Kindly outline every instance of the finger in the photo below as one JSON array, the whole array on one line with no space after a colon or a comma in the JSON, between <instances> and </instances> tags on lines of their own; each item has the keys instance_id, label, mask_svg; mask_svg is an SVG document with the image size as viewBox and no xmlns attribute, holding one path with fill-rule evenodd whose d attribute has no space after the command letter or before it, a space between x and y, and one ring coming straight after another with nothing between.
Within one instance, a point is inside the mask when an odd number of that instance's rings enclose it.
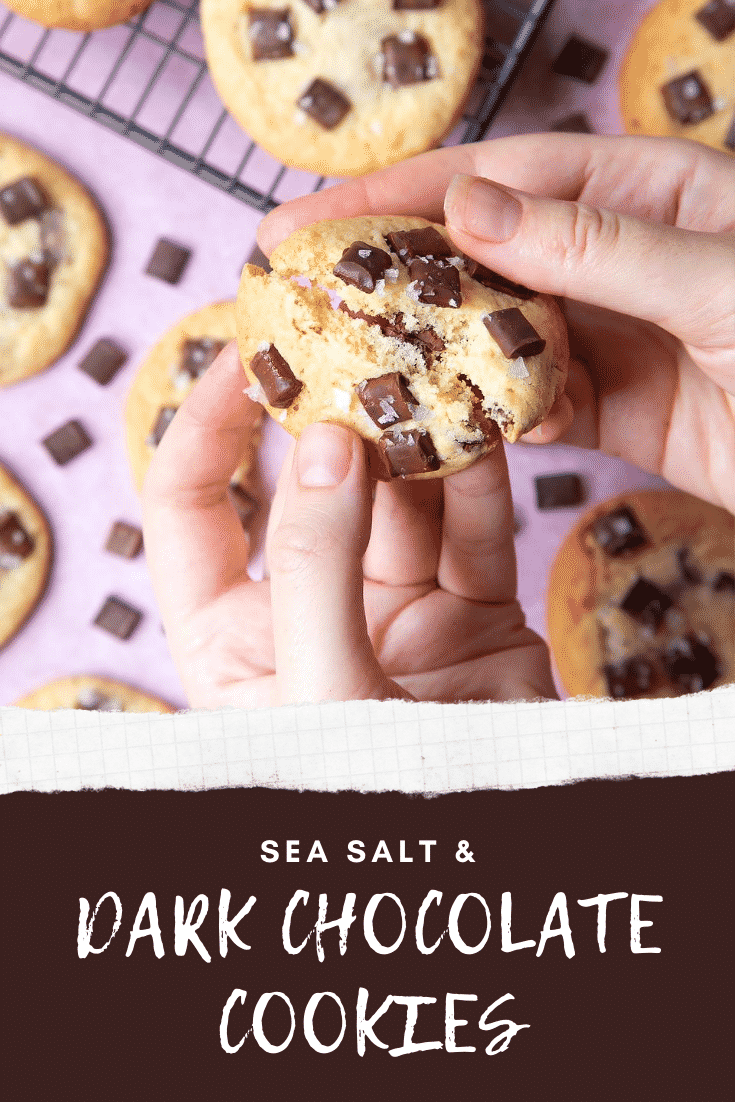
<instances>
[{"instance_id":1,"label":"finger","mask_svg":"<svg viewBox=\"0 0 735 1102\"><path fill-rule=\"evenodd\" d=\"M503 602L513 600L516 595L516 563L513 536L513 510L507 465L503 446L500 442L493 452L468 468L444 479L444 505L443 538L437 578L442 589L464 599L488 602Z\"/></svg>"},{"instance_id":2,"label":"finger","mask_svg":"<svg viewBox=\"0 0 735 1102\"><path fill-rule=\"evenodd\" d=\"M483 264L536 289L609 309L657 324L684 341L705 348L727 348L733 343L731 289L735 258L735 242L722 235L688 231L580 203L541 198L476 177L459 176L452 181L445 200L446 224L455 245Z\"/></svg>"},{"instance_id":3,"label":"finger","mask_svg":"<svg viewBox=\"0 0 735 1102\"><path fill-rule=\"evenodd\" d=\"M371 491L360 438L342 425L319 423L307 426L298 440L280 524L273 534L270 550L271 590L279 703L379 698L403 695L383 674L369 641L364 611L362 561L369 540Z\"/></svg>"},{"instance_id":4,"label":"finger","mask_svg":"<svg viewBox=\"0 0 735 1102\"><path fill-rule=\"evenodd\" d=\"M571 358L564 393L554 404L545 419L540 425L520 438L522 443L541 444L552 443L563 439L565 443L569 443L588 448L598 447L596 404L594 390L587 368L579 361Z\"/></svg>"},{"instance_id":5,"label":"finger","mask_svg":"<svg viewBox=\"0 0 735 1102\"><path fill-rule=\"evenodd\" d=\"M377 482L373 509L372 532L363 564L365 577L377 582L394 586L416 585L435 580L441 545L442 488L440 479L408 481L397 479L389 483Z\"/></svg>"},{"instance_id":6,"label":"finger","mask_svg":"<svg viewBox=\"0 0 735 1102\"><path fill-rule=\"evenodd\" d=\"M267 254L295 230L318 220L391 213L420 216L442 222L444 196L454 174L481 176L529 193L604 205L644 217L714 231L732 228L735 211L723 214L726 196L731 190L732 158L691 141L642 137L554 134L514 136L435 150L348 182L282 204L260 222L257 235L261 248ZM712 193L724 196L716 215L711 204L702 204L700 177L708 177Z\"/></svg>"},{"instance_id":7,"label":"finger","mask_svg":"<svg viewBox=\"0 0 735 1102\"><path fill-rule=\"evenodd\" d=\"M184 401L157 448L143 487L144 534L147 558L167 630L246 577L249 542L227 493L230 480L252 440L262 417L262 409L243 394L245 380L234 341L224 349Z\"/></svg>"}]
</instances>

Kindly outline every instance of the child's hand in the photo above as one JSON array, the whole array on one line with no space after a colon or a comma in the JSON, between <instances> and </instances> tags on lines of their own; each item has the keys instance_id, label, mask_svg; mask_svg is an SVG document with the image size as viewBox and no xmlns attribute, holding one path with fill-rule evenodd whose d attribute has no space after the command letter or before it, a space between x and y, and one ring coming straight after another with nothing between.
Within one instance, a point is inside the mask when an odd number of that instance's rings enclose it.
<instances>
[{"instance_id":1,"label":"child's hand","mask_svg":"<svg viewBox=\"0 0 735 1102\"><path fill-rule=\"evenodd\" d=\"M564 298L573 354L586 362L587 370L572 362L566 393L545 423L526 437L529 442L560 440L600 449L662 476L679 487L735 511L735 160L696 143L682 140L546 134L502 139L443 149L279 207L260 224L259 241L266 254L297 227L317 220L373 213L403 213L445 222L459 249L509 278Z\"/></svg>"},{"instance_id":2,"label":"child's hand","mask_svg":"<svg viewBox=\"0 0 735 1102\"><path fill-rule=\"evenodd\" d=\"M254 583L247 574L249 543L226 492L253 423L253 405L243 394L246 381L233 342L223 351L185 401L159 445L146 480L143 497L146 552L171 650L192 707L261 706L310 701L395 698L448 701L555 697L546 644L526 626L516 598L516 572L510 490L502 445L469 469L440 481L378 483L373 505L361 440L349 430L332 424L309 426L286 461L271 512L266 549L270 580Z\"/></svg>"}]
</instances>

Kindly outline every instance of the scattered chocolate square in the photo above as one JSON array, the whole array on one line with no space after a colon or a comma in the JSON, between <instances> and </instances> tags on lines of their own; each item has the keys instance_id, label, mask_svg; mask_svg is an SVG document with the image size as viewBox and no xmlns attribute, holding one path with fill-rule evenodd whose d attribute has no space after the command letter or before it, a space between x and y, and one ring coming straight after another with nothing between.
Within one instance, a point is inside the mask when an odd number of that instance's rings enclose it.
<instances>
[{"instance_id":1,"label":"scattered chocolate square","mask_svg":"<svg viewBox=\"0 0 735 1102\"><path fill-rule=\"evenodd\" d=\"M735 3L731 0L712 0L695 13L695 17L716 41L723 41L735 31Z\"/></svg>"},{"instance_id":2,"label":"scattered chocolate square","mask_svg":"<svg viewBox=\"0 0 735 1102\"><path fill-rule=\"evenodd\" d=\"M188 339L184 341L181 347L179 363L179 370L193 380L198 380L212 364L216 358L225 346L225 341L207 337Z\"/></svg>"},{"instance_id":3,"label":"scattered chocolate square","mask_svg":"<svg viewBox=\"0 0 735 1102\"><path fill-rule=\"evenodd\" d=\"M304 385L294 374L290 366L274 345L263 342L249 365L262 387L269 404L277 408L286 408L292 405Z\"/></svg>"},{"instance_id":4,"label":"scattered chocolate square","mask_svg":"<svg viewBox=\"0 0 735 1102\"><path fill-rule=\"evenodd\" d=\"M0 570L10 570L15 568L33 552L34 542L31 536L26 532L19 519L14 513L0 511Z\"/></svg>"},{"instance_id":5,"label":"scattered chocolate square","mask_svg":"<svg viewBox=\"0 0 735 1102\"><path fill-rule=\"evenodd\" d=\"M112 525L105 544L105 550L127 559L134 559L140 552L143 545L143 535L140 528L123 521L116 521Z\"/></svg>"},{"instance_id":6,"label":"scattered chocolate square","mask_svg":"<svg viewBox=\"0 0 735 1102\"><path fill-rule=\"evenodd\" d=\"M441 465L429 433L423 430L402 431L398 429L385 431L378 442L378 445L392 477L404 477L438 470Z\"/></svg>"},{"instance_id":7,"label":"scattered chocolate square","mask_svg":"<svg viewBox=\"0 0 735 1102\"><path fill-rule=\"evenodd\" d=\"M672 80L662 86L661 91L666 109L672 118L683 125L699 123L713 114L714 106L709 89L696 69Z\"/></svg>"},{"instance_id":8,"label":"scattered chocolate square","mask_svg":"<svg viewBox=\"0 0 735 1102\"><path fill-rule=\"evenodd\" d=\"M433 56L429 42L422 36L410 31L404 31L397 35L384 38L381 43L383 56L383 80L394 89L427 81L438 77L438 68L436 60Z\"/></svg>"},{"instance_id":9,"label":"scattered chocolate square","mask_svg":"<svg viewBox=\"0 0 735 1102\"><path fill-rule=\"evenodd\" d=\"M715 592L730 593L735 593L735 576L732 572L724 571L720 571L712 581L712 587Z\"/></svg>"},{"instance_id":10,"label":"scattered chocolate square","mask_svg":"<svg viewBox=\"0 0 735 1102\"><path fill-rule=\"evenodd\" d=\"M157 447L160 443L167 429L171 423L177 411L177 407L166 406L161 408L158 413L157 418L146 440L147 444L153 447Z\"/></svg>"},{"instance_id":11,"label":"scattered chocolate square","mask_svg":"<svg viewBox=\"0 0 735 1102\"><path fill-rule=\"evenodd\" d=\"M491 336L499 346L504 356L510 359L530 357L541 353L546 346L546 342L517 307L492 312L484 317L483 321Z\"/></svg>"},{"instance_id":12,"label":"scattered chocolate square","mask_svg":"<svg viewBox=\"0 0 735 1102\"><path fill-rule=\"evenodd\" d=\"M231 483L229 487L229 497L235 507L237 513L242 527L247 531L253 518L259 507L259 502L243 487L237 483Z\"/></svg>"},{"instance_id":13,"label":"scattered chocolate square","mask_svg":"<svg viewBox=\"0 0 735 1102\"><path fill-rule=\"evenodd\" d=\"M730 150L735 151L735 113L733 113L729 129L722 143Z\"/></svg>"},{"instance_id":14,"label":"scattered chocolate square","mask_svg":"<svg viewBox=\"0 0 735 1102\"><path fill-rule=\"evenodd\" d=\"M411 259L432 259L437 260L449 258L455 255L453 248L435 228L430 226L408 231L395 231L386 235L386 241L391 249L405 265Z\"/></svg>"},{"instance_id":15,"label":"scattered chocolate square","mask_svg":"<svg viewBox=\"0 0 735 1102\"><path fill-rule=\"evenodd\" d=\"M128 358L127 353L111 339L103 338L95 343L78 365L81 370L101 385L106 385L111 381Z\"/></svg>"},{"instance_id":16,"label":"scattered chocolate square","mask_svg":"<svg viewBox=\"0 0 735 1102\"><path fill-rule=\"evenodd\" d=\"M534 481L537 505L540 510L545 510L579 505L584 499L584 485L580 476L575 473L565 473L534 477Z\"/></svg>"},{"instance_id":17,"label":"scattered chocolate square","mask_svg":"<svg viewBox=\"0 0 735 1102\"><path fill-rule=\"evenodd\" d=\"M23 177L7 185L0 190L0 212L7 223L12 226L16 225L30 218L38 218L47 206L47 200L45 194L36 180L30 177Z\"/></svg>"},{"instance_id":18,"label":"scattered chocolate square","mask_svg":"<svg viewBox=\"0 0 735 1102\"><path fill-rule=\"evenodd\" d=\"M571 35L552 65L552 71L557 74L567 76L586 83L594 83L608 59L608 51L575 35Z\"/></svg>"},{"instance_id":19,"label":"scattered chocolate square","mask_svg":"<svg viewBox=\"0 0 735 1102\"><path fill-rule=\"evenodd\" d=\"M142 612L115 596L108 596L93 622L97 626L121 640L127 640L135 630L142 617Z\"/></svg>"},{"instance_id":20,"label":"scattered chocolate square","mask_svg":"<svg viewBox=\"0 0 735 1102\"><path fill-rule=\"evenodd\" d=\"M584 133L590 134L595 133L588 116L583 112L576 112L557 121L550 126L551 132L580 133Z\"/></svg>"},{"instance_id":21,"label":"scattered chocolate square","mask_svg":"<svg viewBox=\"0 0 735 1102\"><path fill-rule=\"evenodd\" d=\"M372 293L375 289L377 281L383 279L387 270L391 269L393 261L389 253L362 241L357 241L344 250L341 258L333 269L333 273L345 283L353 286L366 293Z\"/></svg>"},{"instance_id":22,"label":"scattered chocolate square","mask_svg":"<svg viewBox=\"0 0 735 1102\"><path fill-rule=\"evenodd\" d=\"M293 56L293 29L290 22L290 9L249 8L248 12L249 28L249 37L251 44L253 61L284 59Z\"/></svg>"},{"instance_id":23,"label":"scattered chocolate square","mask_svg":"<svg viewBox=\"0 0 735 1102\"><path fill-rule=\"evenodd\" d=\"M465 266L466 273L477 282L488 288L526 300L536 296L537 292L528 288L523 285L512 282L505 277L471 259L467 259Z\"/></svg>"},{"instance_id":24,"label":"scattered chocolate square","mask_svg":"<svg viewBox=\"0 0 735 1102\"><path fill-rule=\"evenodd\" d=\"M76 420L70 420L41 441L43 445L57 464L61 466L65 465L91 446L92 441L81 424Z\"/></svg>"},{"instance_id":25,"label":"scattered chocolate square","mask_svg":"<svg viewBox=\"0 0 735 1102\"><path fill-rule=\"evenodd\" d=\"M606 554L612 557L616 557L648 545L650 540L632 510L624 506L598 518L591 527L593 537Z\"/></svg>"},{"instance_id":26,"label":"scattered chocolate square","mask_svg":"<svg viewBox=\"0 0 735 1102\"><path fill-rule=\"evenodd\" d=\"M366 412L377 426L382 427L412 419L413 415L412 408L418 405L405 380L397 371L360 382L356 387L358 397Z\"/></svg>"},{"instance_id":27,"label":"scattered chocolate square","mask_svg":"<svg viewBox=\"0 0 735 1102\"><path fill-rule=\"evenodd\" d=\"M459 271L452 265L443 266L437 261L417 259L410 261L408 268L412 283L407 290L411 297L415 296L419 302L442 307L459 308L462 303L462 296Z\"/></svg>"},{"instance_id":28,"label":"scattered chocolate square","mask_svg":"<svg viewBox=\"0 0 735 1102\"><path fill-rule=\"evenodd\" d=\"M603 668L609 695L615 699L636 698L648 692L653 683L655 675L655 668L653 663L647 658L636 656L611 664L607 664Z\"/></svg>"},{"instance_id":29,"label":"scattered chocolate square","mask_svg":"<svg viewBox=\"0 0 735 1102\"><path fill-rule=\"evenodd\" d=\"M179 281L191 254L190 250L162 237L156 245L145 270L147 274L173 285Z\"/></svg>"},{"instance_id":30,"label":"scattered chocolate square","mask_svg":"<svg viewBox=\"0 0 735 1102\"><path fill-rule=\"evenodd\" d=\"M351 109L352 105L350 101L340 90L321 78L316 78L297 101L297 105L310 117L324 128L330 130L338 126Z\"/></svg>"},{"instance_id":31,"label":"scattered chocolate square","mask_svg":"<svg viewBox=\"0 0 735 1102\"><path fill-rule=\"evenodd\" d=\"M620 602L620 608L633 618L643 625L657 631L665 612L671 607L673 602L666 592L643 576L637 576Z\"/></svg>"},{"instance_id":32,"label":"scattered chocolate square","mask_svg":"<svg viewBox=\"0 0 735 1102\"><path fill-rule=\"evenodd\" d=\"M663 662L670 679L686 693L696 692L709 688L720 674L720 666L716 656L707 646L693 635L688 635L679 638L670 643L663 654Z\"/></svg>"},{"instance_id":33,"label":"scattered chocolate square","mask_svg":"<svg viewBox=\"0 0 735 1102\"><path fill-rule=\"evenodd\" d=\"M35 260L29 257L7 267L8 274L7 283L7 292L8 302L11 307L18 309L27 309L41 307L47 302L51 272L51 267L46 258Z\"/></svg>"}]
</instances>

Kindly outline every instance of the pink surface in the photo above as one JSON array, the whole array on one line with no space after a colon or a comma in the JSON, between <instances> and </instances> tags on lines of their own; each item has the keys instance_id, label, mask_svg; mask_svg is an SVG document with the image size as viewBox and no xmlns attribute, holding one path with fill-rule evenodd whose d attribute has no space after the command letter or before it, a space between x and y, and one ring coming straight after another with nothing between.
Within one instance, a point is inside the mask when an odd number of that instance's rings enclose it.
<instances>
[{"instance_id":1,"label":"pink surface","mask_svg":"<svg viewBox=\"0 0 735 1102\"><path fill-rule=\"evenodd\" d=\"M77 341L66 356L44 374L0 392L1 422L0 457L29 488L50 517L55 539L55 561L48 594L30 621L0 655L0 704L6 704L57 676L90 671L122 679L184 707L186 702L167 649L143 556L131 563L101 550L115 519L139 522L140 512L125 456L122 414L125 397L140 361L166 328L188 311L235 294L241 267L253 247L259 215L249 207L8 76L0 73L0 128L31 143L69 167L95 194L110 220L114 248L108 274ZM495 136L541 130L573 111L586 110L598 132L621 132L614 80L619 59L634 25L652 0L559 0L490 133ZM552 557L579 509L537 512L532 477L544 473L575 470L585 478L589 505L625 488L663 484L616 460L562 446L540 449L518 446L508 448L514 497L525 524L517 537L520 595L532 627L544 632L544 586ZM611 58L599 81L591 87L550 73L549 64L572 30L611 49ZM130 358L113 382L103 389L75 366L97 338L111 336L128 350ZM161 53L154 44L139 57L130 55L104 100L121 111L135 106L143 83ZM72 416L82 421L95 445L63 469L56 466L38 441ZM168 236L193 250L180 284L172 287L142 273L159 236ZM128 642L120 642L90 624L109 594L116 594L145 612L140 626ZM206 79L174 134L181 145L198 150L197 137L216 120L220 108ZM144 105L141 120L152 126L168 125L178 96L192 79L182 59L168 66L164 96ZM216 162L231 171L248 145L241 131L228 119L212 149ZM283 451L284 433L271 423L266 434L263 459L265 486L273 486ZM242 177L267 190L280 166L257 150ZM39 68L59 76L78 36L57 34L53 58L45 48ZM288 172L275 194L281 200L311 189L315 180L305 173ZM15 47L29 57L40 36L37 27L14 21ZM99 71L91 54L86 72L74 76L81 91L99 91ZM94 37L101 53L118 48L124 28L113 28ZM195 37L189 30L186 48L197 53ZM166 12L154 7L148 19L165 19Z\"/></svg>"}]
</instances>

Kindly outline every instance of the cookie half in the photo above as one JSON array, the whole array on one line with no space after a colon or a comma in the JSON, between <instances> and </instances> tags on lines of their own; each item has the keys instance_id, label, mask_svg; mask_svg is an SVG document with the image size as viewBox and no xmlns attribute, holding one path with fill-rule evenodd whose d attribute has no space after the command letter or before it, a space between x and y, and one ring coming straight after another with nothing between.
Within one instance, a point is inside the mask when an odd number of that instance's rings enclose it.
<instances>
[{"instance_id":1,"label":"cookie half","mask_svg":"<svg viewBox=\"0 0 735 1102\"><path fill-rule=\"evenodd\" d=\"M280 0L202 0L201 15L208 66L215 85L229 111L257 143L285 164L325 175L358 175L406 158L437 145L453 127L474 84L483 53L483 13L479 0Z\"/></svg>"},{"instance_id":2,"label":"cookie half","mask_svg":"<svg viewBox=\"0 0 735 1102\"><path fill-rule=\"evenodd\" d=\"M443 226L403 216L370 216L314 224L291 235L271 255L272 274L246 264L237 299L238 343L242 362L252 385L247 392L295 437L311 422L326 420L348 425L366 439L372 476L416 478L443 476L462 469L494 448L501 434L512 442L541 422L564 389L568 363L566 323L555 301L510 281L458 255Z\"/></svg>"},{"instance_id":3,"label":"cookie half","mask_svg":"<svg viewBox=\"0 0 735 1102\"><path fill-rule=\"evenodd\" d=\"M63 354L78 331L104 271L108 254L108 236L101 213L83 186L56 163L16 139L0 134L0 386L12 384L46 369Z\"/></svg>"},{"instance_id":4,"label":"cookie half","mask_svg":"<svg viewBox=\"0 0 735 1102\"><path fill-rule=\"evenodd\" d=\"M0 647L11 639L30 615L42 597L47 583L52 557L52 542L49 524L41 510L29 494L4 467L0 466Z\"/></svg>"},{"instance_id":5,"label":"cookie half","mask_svg":"<svg viewBox=\"0 0 735 1102\"><path fill-rule=\"evenodd\" d=\"M91 31L122 23L149 7L153 0L10 0L5 6L25 17L47 27L55 27L79 31Z\"/></svg>"},{"instance_id":6,"label":"cookie half","mask_svg":"<svg viewBox=\"0 0 735 1102\"><path fill-rule=\"evenodd\" d=\"M118 681L93 675L80 675L60 678L25 695L15 703L17 707L48 711L60 709L136 713L173 713L176 709L164 701Z\"/></svg>"},{"instance_id":7,"label":"cookie half","mask_svg":"<svg viewBox=\"0 0 735 1102\"><path fill-rule=\"evenodd\" d=\"M564 541L550 572L547 601L549 643L563 684L569 694L621 699L673 696L715 687L735 680L735 520L730 513L681 491L637 491L616 496L584 514Z\"/></svg>"},{"instance_id":8,"label":"cookie half","mask_svg":"<svg viewBox=\"0 0 735 1102\"><path fill-rule=\"evenodd\" d=\"M136 488L140 490L155 450L178 407L224 346L235 337L235 310L233 302L221 302L203 308L188 315L166 332L149 353L136 375L127 399L125 414L126 437L131 470ZM257 426L247 443L241 464L233 478L231 489L233 500L246 528L258 507L255 464L260 431Z\"/></svg>"},{"instance_id":9,"label":"cookie half","mask_svg":"<svg viewBox=\"0 0 735 1102\"><path fill-rule=\"evenodd\" d=\"M621 67L619 80L622 116L628 133L692 138L719 150L735 153L735 4L731 0L662 0L645 17L635 33Z\"/></svg>"}]
</instances>

